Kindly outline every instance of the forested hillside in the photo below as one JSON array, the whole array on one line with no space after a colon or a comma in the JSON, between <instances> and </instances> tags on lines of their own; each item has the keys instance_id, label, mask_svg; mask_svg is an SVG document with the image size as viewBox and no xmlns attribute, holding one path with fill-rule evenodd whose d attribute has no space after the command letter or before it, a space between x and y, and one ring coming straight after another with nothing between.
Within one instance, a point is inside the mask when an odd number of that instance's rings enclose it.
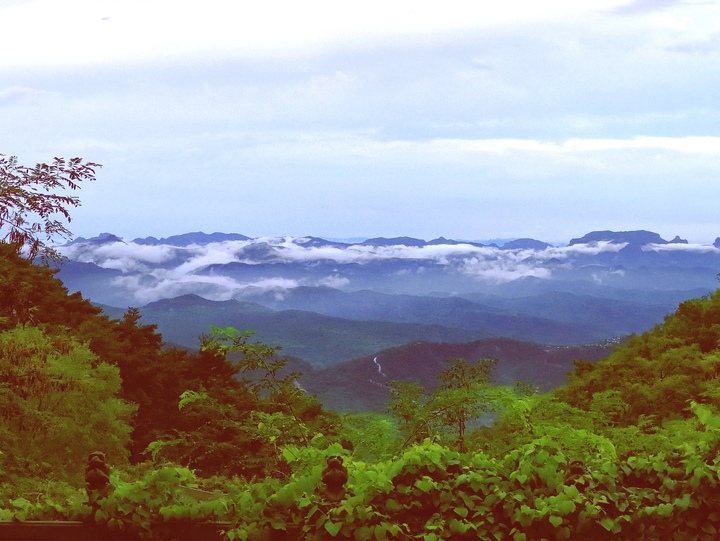
<instances>
[{"instance_id":1,"label":"forested hillside","mask_svg":"<svg viewBox=\"0 0 720 541\"><path fill-rule=\"evenodd\" d=\"M567 385L542 393L527 380L504 386L493 383L499 360L485 354L499 348L499 342L441 347L457 356L442 361L428 352L438 347L419 343L397 355L388 372L408 363L407 352L414 352L426 373L412 380L391 380L375 358L378 384L388 391L387 413L338 413L328 410L302 386L277 347L254 340L253 332L227 326L200 337L197 352L165 347L155 325L143 325L139 310L131 308L113 320L77 293L70 294L48 266L31 262L37 254L51 260L59 255L37 235L66 231L51 215L77 202L22 189L34 178L47 188L67 173L70 184L91 173L75 160L29 170L0 158L4 179L0 224L10 229L0 247L0 521L79 519L105 537L118 532L137 538L171 539L190 524L225 521L224 535L228 540L381 539L622 539L626 540L717 539L720 522L720 412L720 291L684 302L655 329L632 338L601 361L576 360ZM39 213L41 223L26 222L32 212Z\"/></svg>"},{"instance_id":2,"label":"forested hillside","mask_svg":"<svg viewBox=\"0 0 720 541\"><path fill-rule=\"evenodd\" d=\"M718 405L720 293L688 301L652 331L636 336L600 362L579 361L567 385L545 394L523 383L508 388L489 383L496 362L490 359L450 359L433 386L393 381L388 414L335 414L297 387L297 374L288 374L276 348L253 341L251 334L225 327L202 339L198 353L162 347L163 338L132 309L114 321L77 294L70 295L51 270L20 257L12 246L0 244L0 364L1 519L80 518L90 515L107 527L157 537L171 525L204 520L231 520L228 539L456 539L467 538L530 539L601 538L608 534L620 539L713 539L720 520L717 513L720 435ZM107 489L89 506L83 489L84 456L101 449L114 469ZM192 486L215 491L210 501L200 505L182 490ZM326 469L326 456L340 456L336 484ZM490 413L497 421L490 427L479 426L475 420Z\"/></svg>"}]
</instances>

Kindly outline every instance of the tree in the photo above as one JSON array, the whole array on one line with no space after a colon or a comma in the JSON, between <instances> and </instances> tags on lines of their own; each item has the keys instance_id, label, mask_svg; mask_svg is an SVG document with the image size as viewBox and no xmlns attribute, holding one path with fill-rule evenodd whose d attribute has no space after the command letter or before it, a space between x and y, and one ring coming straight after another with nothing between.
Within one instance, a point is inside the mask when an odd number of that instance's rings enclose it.
<instances>
[{"instance_id":1,"label":"tree","mask_svg":"<svg viewBox=\"0 0 720 541\"><path fill-rule=\"evenodd\" d=\"M412 382L390 382L391 399L389 403L389 412L400 420L403 431L408 435L402 447L413 441L417 442L436 433L449 429L457 433L456 443L461 452L465 452L465 434L468 422L477 419L485 413L495 411L507 395L506 390L490 385L490 373L497 363L497 359L479 359L474 363L469 363L462 359L447 359L448 368L437 376L441 386L428 396L419 384Z\"/></svg>"},{"instance_id":2,"label":"tree","mask_svg":"<svg viewBox=\"0 0 720 541\"><path fill-rule=\"evenodd\" d=\"M0 242L0 328L11 328L19 324L62 326L74 328L98 315L102 310L81 297L80 293L69 294L67 288L53 275L58 271L45 266L33 265L31 261L22 258L12 246Z\"/></svg>"},{"instance_id":3,"label":"tree","mask_svg":"<svg viewBox=\"0 0 720 541\"><path fill-rule=\"evenodd\" d=\"M468 422L494 410L497 397L493 395L489 382L492 369L497 365L498 359L482 358L471 364L462 359L448 359L448 368L437 377L442 386L433 394L432 401L433 409L440 415L444 425L448 427L454 427L457 431L457 444L461 453L465 451L465 434Z\"/></svg>"},{"instance_id":4,"label":"tree","mask_svg":"<svg viewBox=\"0 0 720 541\"><path fill-rule=\"evenodd\" d=\"M40 163L33 167L19 165L16 157L0 154L0 232L2 242L12 245L20 253L25 247L28 259L33 260L38 254L46 261L59 258L58 252L46 243L57 237L70 240L72 235L60 219L71 222L68 208L80 206L78 197L54 192L61 190L77 190L83 181L91 181L95 179L95 169L102 166L92 162L85 162L80 158L66 159L55 157L51 164Z\"/></svg>"},{"instance_id":5,"label":"tree","mask_svg":"<svg viewBox=\"0 0 720 541\"><path fill-rule=\"evenodd\" d=\"M238 371L249 375L255 373L262 377L243 379L248 388L255 396L258 402L265 401L270 413L279 413L287 416L294 421L292 431L294 436L307 445L309 430L306 424L307 413L318 414L322 409L316 399L306 394L299 386L300 373L292 372L282 375L288 363L287 359L277 357L277 353L281 348L277 346L270 346L261 342L248 342L255 331L239 331L232 327L219 328L213 326L211 335L213 339L203 346L205 350L241 355L236 365Z\"/></svg>"},{"instance_id":6,"label":"tree","mask_svg":"<svg viewBox=\"0 0 720 541\"><path fill-rule=\"evenodd\" d=\"M119 398L120 376L117 368L100 361L87 347L71 337L49 334L37 327L25 326L0 333L0 436L8 473L25 477L32 476L69 480L77 483L81 480L83 462L90 452L102 449L113 464L120 464L126 461L131 429L130 421L136 407Z\"/></svg>"},{"instance_id":7,"label":"tree","mask_svg":"<svg viewBox=\"0 0 720 541\"><path fill-rule=\"evenodd\" d=\"M186 389L176 402L177 429L165 433L146 447L154 459L169 460L194 469L204 475L242 475L248 478L263 476L283 477L289 475L290 470L282 449L286 445L300 445L304 448L324 437L336 438L337 415L324 411L318 400L301 389L298 383L299 373L287 372L287 361L276 355L279 349L260 342L250 342L253 331L242 332L232 327L213 328L212 335L200 338L202 346L199 359L185 372L189 376L202 371L203 379L195 381L188 377ZM235 385L231 387L225 378L230 378Z\"/></svg>"},{"instance_id":8,"label":"tree","mask_svg":"<svg viewBox=\"0 0 720 541\"><path fill-rule=\"evenodd\" d=\"M419 383L412 381L390 381L389 385L390 399L388 403L388 412L400 421L400 427L407 440L418 443L429 436L427 403L429 399L426 395L426 391Z\"/></svg>"},{"instance_id":9,"label":"tree","mask_svg":"<svg viewBox=\"0 0 720 541\"><path fill-rule=\"evenodd\" d=\"M626 427L652 419L658 427L670 419L687 417L691 415L686 406L689 400L706 401L713 398L720 376L720 289L709 295L681 303L676 312L665 317L664 323L645 333L632 337L605 359L596 363L576 360L574 373L569 374L567 385L552 391L555 397L575 407L607 416L608 424L617 427Z\"/></svg>"}]
</instances>

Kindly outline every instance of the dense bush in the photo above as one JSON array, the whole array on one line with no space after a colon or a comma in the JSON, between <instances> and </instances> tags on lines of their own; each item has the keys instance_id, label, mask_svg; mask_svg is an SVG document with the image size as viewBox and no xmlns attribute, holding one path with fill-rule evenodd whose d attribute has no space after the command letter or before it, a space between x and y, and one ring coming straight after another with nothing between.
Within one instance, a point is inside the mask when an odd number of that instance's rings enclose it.
<instances>
[{"instance_id":1,"label":"dense bush","mask_svg":"<svg viewBox=\"0 0 720 541\"><path fill-rule=\"evenodd\" d=\"M167 467L148 470L132 483L112 477L113 493L98 502L98 510L93 512L89 507L45 501L43 511L25 500L16 500L0 516L25 518L54 517L64 510L69 516L90 516L111 530L131 531L146 537L157 537L189 522L229 520L234 523L227 531L228 539L355 539L486 539L509 540L600 539L609 538L629 540L716 539L720 521L718 483L720 479L720 416L710 407L692 404L693 418L674 437L674 453L638 455L621 460L612 455L612 446L598 446L585 457L568 457L555 437L542 436L498 458L481 452L461 453L429 441L411 447L393 459L376 462L356 461L338 443L326 448L287 446L283 453L295 472L286 480L271 478L256 483L225 482L224 493L200 504L183 490L200 482L188 469ZM330 502L323 496L321 477L327 454L343 454L349 473L347 496L340 502Z\"/></svg>"}]
</instances>

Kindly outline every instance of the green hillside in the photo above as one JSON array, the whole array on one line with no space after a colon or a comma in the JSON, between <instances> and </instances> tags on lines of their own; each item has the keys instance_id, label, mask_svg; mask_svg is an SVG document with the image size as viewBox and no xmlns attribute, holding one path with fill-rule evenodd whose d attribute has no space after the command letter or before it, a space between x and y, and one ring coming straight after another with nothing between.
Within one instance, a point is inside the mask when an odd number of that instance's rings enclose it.
<instances>
[{"instance_id":1,"label":"green hillside","mask_svg":"<svg viewBox=\"0 0 720 541\"><path fill-rule=\"evenodd\" d=\"M437 312L432 319L439 321L447 321L447 325L376 320L345 319L302 310L273 310L254 303L237 301L210 301L195 295L185 295L148 304L139 309L145 323L155 324L167 342L192 348L197 346L198 337L209 332L211 325L231 326L241 329L254 329L259 340L281 346L284 354L304 359L318 370L394 347L422 341L433 342L465 343L490 337L505 336L524 341L541 341L545 337L548 343L568 345L574 341L593 342L606 335L589 327L506 313L488 314L483 312L480 318L476 309L468 310L465 306L473 303L457 299L453 302L463 304L462 312L443 315ZM434 310L427 304L433 299L417 297L412 311ZM123 312L118 308L103 307L106 313L118 318ZM401 305L409 305L406 298ZM470 318L462 323L462 316ZM434 302L444 304L444 299Z\"/></svg>"},{"instance_id":2,"label":"green hillside","mask_svg":"<svg viewBox=\"0 0 720 541\"><path fill-rule=\"evenodd\" d=\"M408 349L382 367L396 376L415 366L422 370L417 382L381 381L380 367L367 358L363 370L374 369L376 381L390 388L389 414L334 413L305 392L274 348L230 327L215 330L198 353L161 347L166 338L135 309L112 320L77 294L70 296L50 270L19 258L12 247L0 244L0 431L2 442L0 465L0 520L63 519L90 520L102 530L124 530L138 539L170 535L182 524L228 520L227 539L621 539L625 540L714 539L720 529L718 482L720 478L720 393L720 292L684 302L655 329L632 338L601 361L577 360L567 385L543 394L527 382L512 386L497 385L521 371L493 374L500 367L490 349L448 344L429 357L430 345ZM84 489L85 455L100 448L114 469L99 488ZM517 364L537 346L514 346ZM263 318L272 312L253 305L244 308ZM205 488L205 504L186 495ZM182 316L202 315L202 301ZM164 313L184 312L186 307L164 305ZM488 427L479 422L490 414L496 421ZM440 359L445 354L472 358Z\"/></svg>"}]
</instances>

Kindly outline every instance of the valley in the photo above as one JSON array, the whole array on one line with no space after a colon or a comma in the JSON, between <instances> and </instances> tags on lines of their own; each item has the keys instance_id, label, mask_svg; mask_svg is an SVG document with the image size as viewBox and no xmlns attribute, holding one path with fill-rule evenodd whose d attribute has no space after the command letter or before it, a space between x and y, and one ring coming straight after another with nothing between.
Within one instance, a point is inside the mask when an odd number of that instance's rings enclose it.
<instances>
[{"instance_id":1,"label":"valley","mask_svg":"<svg viewBox=\"0 0 720 541\"><path fill-rule=\"evenodd\" d=\"M658 325L685 300L711 292L720 263L720 249L714 245L691 245L677 237L670 242L648 231L613 232L599 230L560 246L532 239L514 239L502 245L444 239L379 238L347 243L312 237L251 238L240 234L192 233L161 239L150 237L126 241L112 234L77 240L59 249L67 258L57 275L71 291L80 291L113 318L120 318L128 306L139 307L142 323L155 325L167 344L194 350L213 326L255 330L254 339L281 347L293 367L303 373L302 386L332 409L382 411L388 397L385 379L433 381L447 358L493 357L500 360L493 377L501 385L522 379L543 391L564 383L575 359L595 361L607 355L620 340Z\"/></svg>"}]
</instances>

